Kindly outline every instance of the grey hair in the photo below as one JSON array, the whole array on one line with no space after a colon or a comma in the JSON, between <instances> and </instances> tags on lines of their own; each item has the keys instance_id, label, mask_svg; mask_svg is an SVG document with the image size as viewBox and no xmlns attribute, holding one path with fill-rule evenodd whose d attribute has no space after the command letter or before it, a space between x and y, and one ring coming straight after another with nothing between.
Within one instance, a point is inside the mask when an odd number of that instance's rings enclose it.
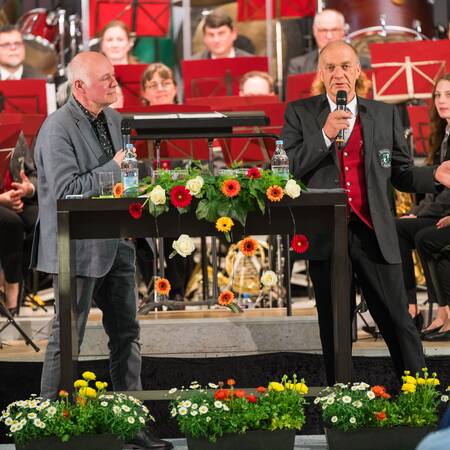
<instances>
[{"instance_id":1,"label":"grey hair","mask_svg":"<svg viewBox=\"0 0 450 450\"><path fill-rule=\"evenodd\" d=\"M83 57L82 55L86 52L81 52L74 57L69 63L67 67L67 78L69 86L73 86L73 83L78 80L84 81L87 84L89 80L87 74L88 65L83 61Z\"/></svg>"},{"instance_id":2,"label":"grey hair","mask_svg":"<svg viewBox=\"0 0 450 450\"><path fill-rule=\"evenodd\" d=\"M337 10L333 9L325 9L315 15L313 21L313 26L314 28L317 24L318 19L322 18L322 17L331 13L332 13L337 16L343 28L345 28L345 18L343 14Z\"/></svg>"}]
</instances>

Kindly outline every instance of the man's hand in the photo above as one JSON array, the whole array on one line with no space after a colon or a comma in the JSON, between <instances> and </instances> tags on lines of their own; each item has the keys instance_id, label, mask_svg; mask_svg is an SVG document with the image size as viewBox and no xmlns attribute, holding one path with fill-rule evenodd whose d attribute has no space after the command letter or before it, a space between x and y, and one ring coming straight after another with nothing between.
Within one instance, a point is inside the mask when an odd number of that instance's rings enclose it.
<instances>
[{"instance_id":1,"label":"man's hand","mask_svg":"<svg viewBox=\"0 0 450 450\"><path fill-rule=\"evenodd\" d=\"M449 160L442 162L437 168L434 174L434 179L448 188L450 188L450 160Z\"/></svg>"},{"instance_id":2,"label":"man's hand","mask_svg":"<svg viewBox=\"0 0 450 450\"><path fill-rule=\"evenodd\" d=\"M122 163L122 162L125 156L126 152L126 151L122 149L117 152L116 153L113 159L119 166L120 168Z\"/></svg>"},{"instance_id":3,"label":"man's hand","mask_svg":"<svg viewBox=\"0 0 450 450\"><path fill-rule=\"evenodd\" d=\"M19 174L21 179L21 183L15 182L11 183L12 188L20 195L20 198L27 197L31 197L34 193L34 187L25 174L23 170L21 170Z\"/></svg>"},{"instance_id":4,"label":"man's hand","mask_svg":"<svg viewBox=\"0 0 450 450\"><path fill-rule=\"evenodd\" d=\"M15 190L10 190L0 194L0 205L1 205L14 211L18 213L22 212L23 208L23 203L21 199L20 194Z\"/></svg>"},{"instance_id":5,"label":"man's hand","mask_svg":"<svg viewBox=\"0 0 450 450\"><path fill-rule=\"evenodd\" d=\"M399 218L403 219L410 219L417 218L417 216L413 214L406 214L408 215L404 215Z\"/></svg>"},{"instance_id":6,"label":"man's hand","mask_svg":"<svg viewBox=\"0 0 450 450\"><path fill-rule=\"evenodd\" d=\"M436 227L439 229L444 228L448 226L450 226L450 216L446 216L442 218L436 223Z\"/></svg>"},{"instance_id":7,"label":"man's hand","mask_svg":"<svg viewBox=\"0 0 450 450\"><path fill-rule=\"evenodd\" d=\"M334 140L338 135L340 130L344 130L349 128L350 124L349 120L352 118L352 113L349 111L339 110L335 110L328 115L327 120L323 128L324 133L330 140Z\"/></svg>"}]
</instances>

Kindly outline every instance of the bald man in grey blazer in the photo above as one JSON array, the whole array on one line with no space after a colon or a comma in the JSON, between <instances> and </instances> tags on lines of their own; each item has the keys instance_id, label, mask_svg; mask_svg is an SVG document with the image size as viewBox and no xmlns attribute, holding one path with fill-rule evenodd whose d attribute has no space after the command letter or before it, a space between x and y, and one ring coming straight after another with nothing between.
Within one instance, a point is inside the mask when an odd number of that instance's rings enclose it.
<instances>
[{"instance_id":1,"label":"bald man in grey blazer","mask_svg":"<svg viewBox=\"0 0 450 450\"><path fill-rule=\"evenodd\" d=\"M72 194L95 195L99 193L98 172L112 172L116 181L120 180L120 166L125 153L121 148L121 116L108 106L116 101L116 82L113 66L101 53L85 52L77 55L68 66L68 77L71 87L72 95L65 105L47 118L40 131L36 142L35 155L38 177L38 192L40 204L38 233L36 239L38 253L37 269L54 275L54 286L56 296L58 280L57 271L57 224L56 201ZM81 345L92 299L102 311L104 328L109 338L111 380L114 390L138 390L142 388L140 379L141 363L138 322L136 318L135 251L133 243L122 239L76 240L76 270L79 346ZM56 314L44 361L41 384L41 396L45 398L56 398L60 381L60 363L59 320ZM168 449L172 447L170 443L143 434L131 443L133 448Z\"/></svg>"}]
</instances>

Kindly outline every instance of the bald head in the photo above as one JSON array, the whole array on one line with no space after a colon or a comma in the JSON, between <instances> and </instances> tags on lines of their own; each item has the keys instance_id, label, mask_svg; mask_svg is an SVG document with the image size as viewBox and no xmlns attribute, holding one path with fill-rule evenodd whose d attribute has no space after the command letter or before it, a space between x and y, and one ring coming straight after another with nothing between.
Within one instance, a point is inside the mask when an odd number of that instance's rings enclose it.
<instances>
[{"instance_id":1,"label":"bald head","mask_svg":"<svg viewBox=\"0 0 450 450\"><path fill-rule=\"evenodd\" d=\"M345 18L339 11L332 9L325 9L315 15L313 23L313 34L319 49L320 50L331 42L344 39L345 33Z\"/></svg>"},{"instance_id":2,"label":"bald head","mask_svg":"<svg viewBox=\"0 0 450 450\"><path fill-rule=\"evenodd\" d=\"M114 68L107 58L103 54L96 52L83 52L76 55L69 64L67 72L68 80L75 98L87 109L95 115L96 115L105 107L113 103L117 100L117 82L114 75Z\"/></svg>"},{"instance_id":3,"label":"bald head","mask_svg":"<svg viewBox=\"0 0 450 450\"><path fill-rule=\"evenodd\" d=\"M323 61L325 57L327 52L338 52L342 50L351 52L356 60L357 64L360 64L359 57L354 47L344 41L335 41L328 44L324 47L320 53L319 58L319 66L322 60Z\"/></svg>"}]
</instances>

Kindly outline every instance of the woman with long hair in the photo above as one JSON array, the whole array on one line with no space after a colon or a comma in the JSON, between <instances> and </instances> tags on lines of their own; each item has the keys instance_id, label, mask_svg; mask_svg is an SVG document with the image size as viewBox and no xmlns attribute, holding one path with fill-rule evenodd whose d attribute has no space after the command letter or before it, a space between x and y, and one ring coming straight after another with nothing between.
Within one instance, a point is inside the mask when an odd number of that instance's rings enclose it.
<instances>
[{"instance_id":1,"label":"woman with long hair","mask_svg":"<svg viewBox=\"0 0 450 450\"><path fill-rule=\"evenodd\" d=\"M119 20L113 20L104 26L99 35L100 41L100 50L108 59L113 65L119 65L136 64L139 62L131 53L134 43L130 32L126 24Z\"/></svg>"},{"instance_id":2,"label":"woman with long hair","mask_svg":"<svg viewBox=\"0 0 450 450\"><path fill-rule=\"evenodd\" d=\"M412 250L417 249L423 266L430 300L438 303L438 311L436 316L429 326L422 333L423 339L432 340L436 338L436 334L447 333L450 341L450 285L448 281L450 273L450 260L441 250L446 244L450 244L450 221L446 216L450 216L450 190L446 188L437 194L429 194L407 214L397 219L397 223L405 284L407 289L409 300L409 311L419 329L423 323L423 319L418 308L416 294L416 285L412 255ZM429 139L430 149L425 164L434 165L450 158L448 135L450 128L450 74L446 74L437 80L432 90L432 103L430 109L430 135Z\"/></svg>"}]
</instances>

